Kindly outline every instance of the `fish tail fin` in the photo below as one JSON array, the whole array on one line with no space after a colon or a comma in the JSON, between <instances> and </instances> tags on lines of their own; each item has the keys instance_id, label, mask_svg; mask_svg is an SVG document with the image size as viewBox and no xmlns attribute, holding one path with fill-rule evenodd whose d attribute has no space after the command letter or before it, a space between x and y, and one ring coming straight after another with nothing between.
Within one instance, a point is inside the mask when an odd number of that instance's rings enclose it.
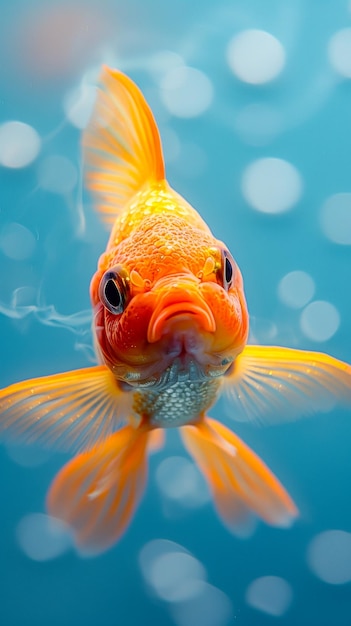
<instances>
[{"instance_id":1,"label":"fish tail fin","mask_svg":"<svg viewBox=\"0 0 351 626\"><path fill-rule=\"evenodd\" d=\"M147 477L147 451L150 432L141 427L136 429L131 426L125 426L94 449L80 454L67 463L54 479L50 487L47 498L47 507L49 514L65 522L72 530L75 542L80 552L90 555L101 553L113 545L121 537L131 520L144 491Z\"/></svg>"},{"instance_id":2,"label":"fish tail fin","mask_svg":"<svg viewBox=\"0 0 351 626\"><path fill-rule=\"evenodd\" d=\"M298 513L295 505L286 491L277 479L253 451L225 426L210 418L205 418L197 425L189 425L182 427L181 432L183 441L187 449L199 466L205 477L212 493L216 509L220 517L227 527L232 531L242 533L250 520L250 512L254 513L270 525L285 527L289 526Z\"/></svg>"},{"instance_id":3,"label":"fish tail fin","mask_svg":"<svg viewBox=\"0 0 351 626\"><path fill-rule=\"evenodd\" d=\"M148 449L150 453L155 453L159 451L164 447L165 441L165 433L164 429L160 428L158 428L151 431L150 434L149 438Z\"/></svg>"},{"instance_id":4,"label":"fish tail fin","mask_svg":"<svg viewBox=\"0 0 351 626\"><path fill-rule=\"evenodd\" d=\"M128 201L148 182L156 182L164 180L165 172L160 135L153 115L142 93L132 80L121 72L104 66L100 79L100 87L91 119L83 134L83 153L86 166L86 186L95 194L97 209L107 224L112 224Z\"/></svg>"}]
</instances>

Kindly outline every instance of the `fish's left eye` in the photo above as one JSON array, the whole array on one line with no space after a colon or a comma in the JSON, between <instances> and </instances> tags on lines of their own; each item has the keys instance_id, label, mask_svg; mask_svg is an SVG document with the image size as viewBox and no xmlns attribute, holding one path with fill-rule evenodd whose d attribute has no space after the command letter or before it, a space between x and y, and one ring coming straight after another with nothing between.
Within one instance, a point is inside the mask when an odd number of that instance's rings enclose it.
<instances>
[{"instance_id":1,"label":"fish's left eye","mask_svg":"<svg viewBox=\"0 0 351 626\"><path fill-rule=\"evenodd\" d=\"M126 272L119 265L106 271L101 280L99 290L100 299L104 305L112 314L117 315L121 314L124 311L126 304L128 292L128 281Z\"/></svg>"},{"instance_id":2,"label":"fish's left eye","mask_svg":"<svg viewBox=\"0 0 351 626\"><path fill-rule=\"evenodd\" d=\"M222 269L221 276L223 287L228 292L232 286L234 279L235 264L234 260L228 250L224 249L222 252Z\"/></svg>"}]
</instances>

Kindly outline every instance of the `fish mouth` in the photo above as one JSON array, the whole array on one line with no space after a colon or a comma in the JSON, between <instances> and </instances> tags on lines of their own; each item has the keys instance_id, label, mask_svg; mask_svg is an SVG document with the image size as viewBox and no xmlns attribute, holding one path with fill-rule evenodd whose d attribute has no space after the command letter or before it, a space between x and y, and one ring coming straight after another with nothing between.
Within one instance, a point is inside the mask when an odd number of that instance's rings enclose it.
<instances>
[{"instance_id":1,"label":"fish mouth","mask_svg":"<svg viewBox=\"0 0 351 626\"><path fill-rule=\"evenodd\" d=\"M158 371L153 374L151 372L145 378L145 372L126 373L122 379L120 378L119 383L124 391L150 389L158 392L182 382L197 383L211 380L223 376L228 368L228 364L204 367L189 355L185 359L182 357L175 358L165 369L160 372Z\"/></svg>"},{"instance_id":2,"label":"fish mouth","mask_svg":"<svg viewBox=\"0 0 351 626\"><path fill-rule=\"evenodd\" d=\"M197 332L203 331L209 333L214 333L216 329L216 325L214 317L210 308L203 300L196 302L175 302L163 307L161 302L152 315L149 322L147 334L147 339L149 343L154 343L160 340L167 332L172 333L177 333L177 329L181 332L185 333L189 327L195 327Z\"/></svg>"}]
</instances>

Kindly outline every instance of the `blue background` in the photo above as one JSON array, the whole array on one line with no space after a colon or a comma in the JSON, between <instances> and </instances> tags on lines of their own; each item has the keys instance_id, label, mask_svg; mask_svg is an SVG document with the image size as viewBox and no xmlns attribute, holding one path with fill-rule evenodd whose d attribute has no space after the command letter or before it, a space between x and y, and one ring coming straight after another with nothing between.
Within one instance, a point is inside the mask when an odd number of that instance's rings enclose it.
<instances>
[{"instance_id":1,"label":"blue background","mask_svg":"<svg viewBox=\"0 0 351 626\"><path fill-rule=\"evenodd\" d=\"M66 94L79 85L86 72L104 62L120 66L136 80L149 99L162 131L173 130L182 146L194 144L206 155L206 165L192 172L181 155L168 161L168 181L197 208L218 238L226 241L243 273L249 310L257 329L273 322L278 330L273 341L291 346L326 351L344 360L351 361L350 247L329 242L320 226L321 207L329 195L351 191L351 85L332 69L327 52L328 42L337 30L351 26L351 13L347 0L290 0L186 1L162 2L158 0L56 2L0 2L0 123L15 119L34 126L42 139L41 153L28 167L17 169L0 167L0 229L13 222L23 224L35 236L35 250L29 259L15 260L0 251L0 302L9 312L0 316L0 387L22 379L90 365L87 352L75 348L80 335L41 322L34 313L15 320L10 305L13 290L30 285L40 296L40 307L51 305L64 316L89 309L89 282L108 236L94 215L88 198L85 203L87 225L83 236L77 232L78 184L66 194L53 194L38 185L40 162L52 153L68 158L80 174L80 131L66 120L63 104ZM68 457L52 453L44 464L29 469L15 463L4 448L0 449L1 521L0 546L0 623L7 626L110 625L174 624L169 605L147 591L137 559L143 544L160 537L180 543L205 565L210 583L223 591L232 601L233 613L227 623L247 626L273 623L346 626L351 624L351 585L329 585L317 578L308 566L305 553L313 536L328 529L351 530L350 481L350 414L339 410L306 420L264 428L232 422L232 427L269 465L297 501L302 515L292 529L282 531L260 524L254 535L244 542L230 535L220 524L210 504L173 519L163 515L162 498L155 481L155 468L168 454L185 455L176 437L171 437L166 450L151 458L149 484L144 500L127 534L118 545L97 559L83 560L72 550L51 561L37 562L28 558L19 545L15 528L26 514L44 511L45 492L52 478ZM169 114L162 103L156 79L148 69L147 59L167 49L182 56L186 64L204 72L212 82L215 96L209 109L195 118L183 119ZM240 183L247 164L263 156L288 160L298 169L305 185L300 199L290 212L271 216L253 210L244 199ZM286 66L277 80L264 86L247 85L233 76L226 59L227 44L236 33L248 28L264 29L281 41L286 53ZM315 342L301 334L298 311L286 307L277 296L277 284L286 273L298 269L310 273L316 283L316 299L331 301L340 313L340 328L327 342ZM280 619L252 609L245 601L245 591L253 579L270 574L287 579L293 590L293 603ZM279 112L281 123L277 132L258 142L248 142L237 130L235 121L242 108L253 103L263 103ZM211 414L230 423L228 408L220 401ZM81 341L90 342L88 332Z\"/></svg>"}]
</instances>

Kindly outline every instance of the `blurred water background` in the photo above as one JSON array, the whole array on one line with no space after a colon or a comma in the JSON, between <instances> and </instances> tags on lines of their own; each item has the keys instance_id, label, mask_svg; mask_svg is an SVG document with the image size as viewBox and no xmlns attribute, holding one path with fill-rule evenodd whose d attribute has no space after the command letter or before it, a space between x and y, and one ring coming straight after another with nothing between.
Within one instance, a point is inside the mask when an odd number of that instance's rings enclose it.
<instances>
[{"instance_id":1,"label":"blurred water background","mask_svg":"<svg viewBox=\"0 0 351 626\"><path fill-rule=\"evenodd\" d=\"M61 0L1 0L0 7L0 279L1 387L21 379L90 365L92 360L88 286L107 237L82 189L79 141L94 99L94 86L102 61L127 72L141 86L157 118L163 140L169 182L198 209L219 238L225 240L243 271L254 341L325 351L351 362L351 3L346 0L221 0L175 1ZM302 515L291 530L276 530L260 524L246 540L231 536L216 519L205 485L173 432L168 438L166 449L151 458L149 488L131 527L118 546L96 559L82 559L73 549L64 529L45 516L45 492L52 478L68 457L46 451L12 446L1 448L0 621L2 626L109 626L207 626L287 624L351 626L351 594L350 413L339 409L305 420L263 428L232 422L230 406L220 401L211 414L227 422L267 462L296 500Z\"/></svg>"}]
</instances>

